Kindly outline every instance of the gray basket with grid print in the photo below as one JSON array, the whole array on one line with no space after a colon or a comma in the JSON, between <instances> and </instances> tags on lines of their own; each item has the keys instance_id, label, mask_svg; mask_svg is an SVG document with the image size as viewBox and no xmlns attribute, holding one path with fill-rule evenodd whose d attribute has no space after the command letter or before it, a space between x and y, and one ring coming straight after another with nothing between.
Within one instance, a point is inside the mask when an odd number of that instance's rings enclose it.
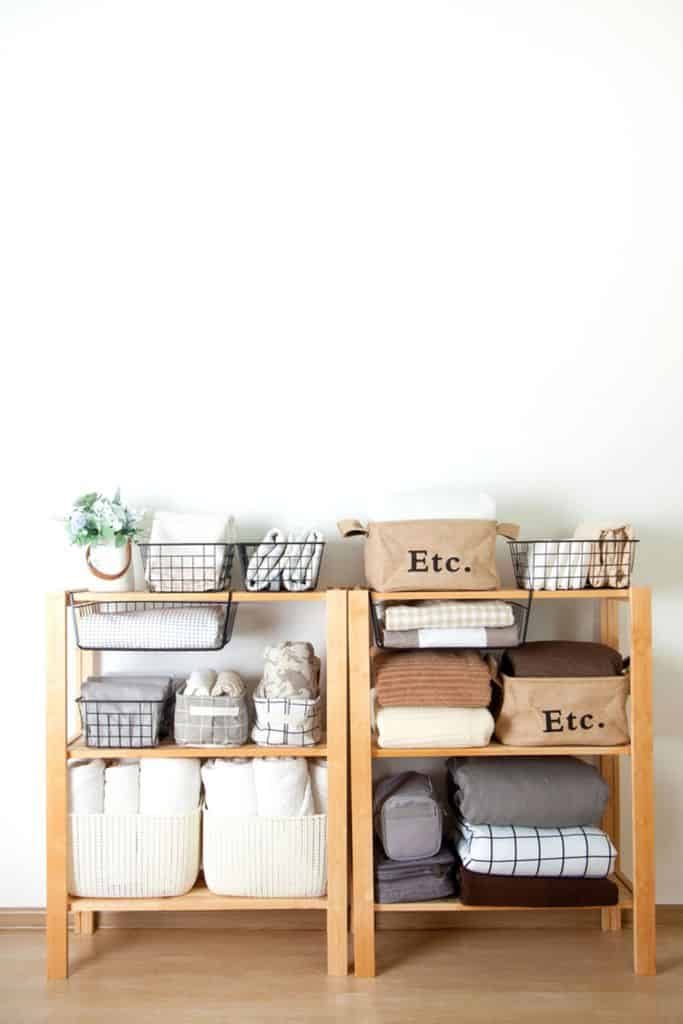
<instances>
[{"instance_id":1,"label":"gray basket with grid print","mask_svg":"<svg viewBox=\"0 0 683 1024\"><path fill-rule=\"evenodd\" d=\"M175 744L189 746L239 746L247 742L249 731L249 717L246 697L187 695L180 693L176 696L174 722Z\"/></svg>"}]
</instances>

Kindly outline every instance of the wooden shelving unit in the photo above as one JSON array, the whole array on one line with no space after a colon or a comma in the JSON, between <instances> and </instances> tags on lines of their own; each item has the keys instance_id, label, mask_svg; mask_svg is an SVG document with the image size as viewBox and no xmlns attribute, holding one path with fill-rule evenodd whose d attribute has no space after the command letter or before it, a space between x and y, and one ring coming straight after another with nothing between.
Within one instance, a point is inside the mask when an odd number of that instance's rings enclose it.
<instances>
[{"instance_id":1,"label":"wooden shelving unit","mask_svg":"<svg viewBox=\"0 0 683 1024\"><path fill-rule=\"evenodd\" d=\"M232 603L323 602L326 612L327 681L326 692L328 732L320 745L302 748L263 747L253 744L229 748L179 747L169 742L153 748L110 749L85 747L79 737L67 738L68 696L67 682L69 601L82 604L94 600L111 602L139 601L226 602L227 593L189 594L62 592L50 594L47 600L47 972L49 980L68 977L68 913L73 912L75 933L93 933L97 911L324 910L327 923L327 966L329 975L344 976L348 971L347 674L347 592L339 590L296 593L266 593L232 592ZM145 899L90 899L68 895L68 793L67 760L72 758L239 757L270 757L299 756L328 758L328 886L326 898L266 899L218 896L208 891L201 877L189 893L176 897ZM97 652L77 650L78 683L94 672Z\"/></svg>"},{"instance_id":2,"label":"wooden shelving unit","mask_svg":"<svg viewBox=\"0 0 683 1024\"><path fill-rule=\"evenodd\" d=\"M517 748L494 743L486 747L382 749L374 744L371 728L369 692L371 684L369 651L371 630L370 602L432 600L448 598L467 600L501 599L527 601L530 593L522 590L383 593L354 590L349 593L349 655L352 835L353 863L353 928L356 977L375 976L375 913L524 910L528 908L466 906L456 899L402 904L377 904L374 899L372 794L373 788L373 760L381 758L446 758L452 756L507 756L552 755L598 756L601 773L610 786L610 798L602 824L619 848L619 757L631 757L632 807L633 883L622 875L618 860L615 879L619 888L618 906L586 909L601 909L602 930L609 931L621 928L621 910L633 908L633 936L634 972L639 975L652 975L656 973L655 942L654 831L651 675L651 597L649 588L622 590L537 591L532 600L576 600L597 602L601 641L619 648L618 604L627 603L630 613L631 743L620 747L578 746Z\"/></svg>"}]
</instances>

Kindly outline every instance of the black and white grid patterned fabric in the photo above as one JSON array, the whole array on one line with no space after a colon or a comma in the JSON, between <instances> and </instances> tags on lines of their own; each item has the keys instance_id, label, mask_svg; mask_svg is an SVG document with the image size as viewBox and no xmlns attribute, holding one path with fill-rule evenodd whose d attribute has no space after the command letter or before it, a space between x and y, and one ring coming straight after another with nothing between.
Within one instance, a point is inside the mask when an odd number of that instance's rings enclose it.
<instances>
[{"instance_id":1,"label":"black and white grid patterned fabric","mask_svg":"<svg viewBox=\"0 0 683 1024\"><path fill-rule=\"evenodd\" d=\"M322 701L320 697L313 699L297 698L253 698L256 719L252 732L252 738L258 745L273 746L313 746L320 742L322 735Z\"/></svg>"},{"instance_id":2,"label":"black and white grid patterned fabric","mask_svg":"<svg viewBox=\"0 0 683 1024\"><path fill-rule=\"evenodd\" d=\"M174 723L174 736L176 744L188 746L239 746L247 741L249 730L249 719L246 697L221 696L217 697L179 694L176 697Z\"/></svg>"},{"instance_id":3,"label":"black and white grid patterned fabric","mask_svg":"<svg viewBox=\"0 0 683 1024\"><path fill-rule=\"evenodd\" d=\"M226 607L202 604L141 607L137 602L132 609L125 604L111 602L78 608L78 638L81 645L88 648L111 649L216 649L220 644L225 623Z\"/></svg>"},{"instance_id":4,"label":"black and white grid patterned fabric","mask_svg":"<svg viewBox=\"0 0 683 1024\"><path fill-rule=\"evenodd\" d=\"M571 877L604 878L614 871L616 851L606 833L594 826L580 826L561 828L540 828L513 826L472 825L460 818L457 826L456 841L457 852L464 867L473 872L494 875L534 877Z\"/></svg>"}]
</instances>

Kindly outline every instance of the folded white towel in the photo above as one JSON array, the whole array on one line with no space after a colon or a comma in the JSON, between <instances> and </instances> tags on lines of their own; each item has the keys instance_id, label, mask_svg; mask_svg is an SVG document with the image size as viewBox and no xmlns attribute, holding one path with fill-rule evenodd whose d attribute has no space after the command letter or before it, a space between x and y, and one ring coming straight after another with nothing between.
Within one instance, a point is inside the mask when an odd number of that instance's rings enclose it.
<instances>
[{"instance_id":1,"label":"folded white towel","mask_svg":"<svg viewBox=\"0 0 683 1024\"><path fill-rule=\"evenodd\" d=\"M487 708L411 707L375 707L374 712L379 748L425 748L478 747L488 745L494 730L494 720Z\"/></svg>"},{"instance_id":2,"label":"folded white towel","mask_svg":"<svg viewBox=\"0 0 683 1024\"><path fill-rule=\"evenodd\" d=\"M258 758L253 760L258 812L260 817L299 817L314 814L314 804L307 762L305 758Z\"/></svg>"},{"instance_id":3,"label":"folded white towel","mask_svg":"<svg viewBox=\"0 0 683 1024\"><path fill-rule=\"evenodd\" d=\"M487 643L487 631L485 627L469 627L435 628L421 628L417 630L418 646L422 648L451 647L467 648L472 647L485 647Z\"/></svg>"},{"instance_id":4,"label":"folded white towel","mask_svg":"<svg viewBox=\"0 0 683 1024\"><path fill-rule=\"evenodd\" d=\"M213 688L217 681L217 673L209 668L208 670L198 670L192 671L186 682L184 692L186 696L194 695L203 696L210 696Z\"/></svg>"},{"instance_id":5,"label":"folded white towel","mask_svg":"<svg viewBox=\"0 0 683 1024\"><path fill-rule=\"evenodd\" d=\"M328 762L324 759L313 759L309 765L309 771L313 796L314 808L316 814L327 814L328 808Z\"/></svg>"},{"instance_id":6,"label":"folded white towel","mask_svg":"<svg viewBox=\"0 0 683 1024\"><path fill-rule=\"evenodd\" d=\"M139 776L140 769L138 761L131 761L123 761L106 768L105 773L104 802L104 813L112 815L131 814L139 814L139 797L140 793Z\"/></svg>"},{"instance_id":7,"label":"folded white towel","mask_svg":"<svg viewBox=\"0 0 683 1024\"><path fill-rule=\"evenodd\" d=\"M201 771L207 808L210 812L229 817L256 816L258 812L253 761L249 759L214 759L206 762Z\"/></svg>"},{"instance_id":8,"label":"folded white towel","mask_svg":"<svg viewBox=\"0 0 683 1024\"><path fill-rule=\"evenodd\" d=\"M285 552L287 539L283 531L273 527L266 535L250 559L246 574L246 588L250 591L260 591L268 589L269 585L280 577L282 570L282 558Z\"/></svg>"},{"instance_id":9,"label":"folded white towel","mask_svg":"<svg viewBox=\"0 0 683 1024\"><path fill-rule=\"evenodd\" d=\"M165 815L183 815L193 812L199 806L200 786L200 763L199 759L173 758L143 758L140 767L140 814L160 816Z\"/></svg>"},{"instance_id":10,"label":"folded white towel","mask_svg":"<svg viewBox=\"0 0 683 1024\"><path fill-rule=\"evenodd\" d=\"M104 762L98 759L91 761L73 761L68 764L69 809L71 814L99 814L104 812Z\"/></svg>"},{"instance_id":11,"label":"folded white towel","mask_svg":"<svg viewBox=\"0 0 683 1024\"><path fill-rule=\"evenodd\" d=\"M224 670L219 673L210 693L212 697L222 696L239 697L245 696L246 688L241 676L237 672L230 670Z\"/></svg>"},{"instance_id":12,"label":"folded white towel","mask_svg":"<svg viewBox=\"0 0 683 1024\"><path fill-rule=\"evenodd\" d=\"M156 591L183 590L202 591L216 589L225 552L224 547L197 547L196 545L214 545L233 541L236 533L234 517L203 515L157 512L152 523L149 543L158 546L150 549L145 569L150 588Z\"/></svg>"},{"instance_id":13,"label":"folded white towel","mask_svg":"<svg viewBox=\"0 0 683 1024\"><path fill-rule=\"evenodd\" d=\"M283 563L282 581L285 589L291 592L300 592L312 589L319 570L323 549L324 535L316 530L289 533L287 547L284 554Z\"/></svg>"}]
</instances>

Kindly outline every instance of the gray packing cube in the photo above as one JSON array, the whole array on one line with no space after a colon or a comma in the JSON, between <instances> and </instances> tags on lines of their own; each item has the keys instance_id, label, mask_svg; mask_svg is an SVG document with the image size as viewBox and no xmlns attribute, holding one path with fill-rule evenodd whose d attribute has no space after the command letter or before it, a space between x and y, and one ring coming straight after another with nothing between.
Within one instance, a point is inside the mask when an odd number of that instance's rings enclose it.
<instances>
[{"instance_id":1,"label":"gray packing cube","mask_svg":"<svg viewBox=\"0 0 683 1024\"><path fill-rule=\"evenodd\" d=\"M382 780L375 786L374 801L374 821L376 833L388 858L398 861L409 861L432 857L438 853L442 844L443 820L441 808L434 796L431 780L428 776L415 772L406 772Z\"/></svg>"},{"instance_id":2,"label":"gray packing cube","mask_svg":"<svg viewBox=\"0 0 683 1024\"><path fill-rule=\"evenodd\" d=\"M447 763L449 800L461 816L471 824L508 825L535 827L566 827L600 824L609 794L609 787L595 768L572 756L465 758L450 758Z\"/></svg>"}]
</instances>

